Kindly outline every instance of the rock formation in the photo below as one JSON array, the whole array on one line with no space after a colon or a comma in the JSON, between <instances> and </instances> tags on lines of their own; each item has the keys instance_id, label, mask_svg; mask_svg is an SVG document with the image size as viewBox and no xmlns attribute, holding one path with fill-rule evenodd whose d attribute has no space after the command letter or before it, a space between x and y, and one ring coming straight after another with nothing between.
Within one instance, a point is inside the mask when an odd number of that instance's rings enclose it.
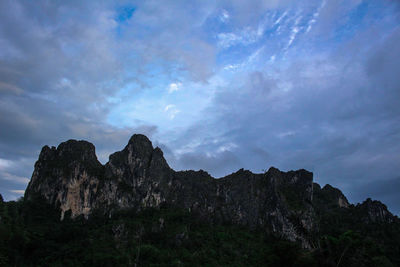
<instances>
[{"instance_id":1,"label":"rock formation","mask_svg":"<svg viewBox=\"0 0 400 267\"><path fill-rule=\"evenodd\" d=\"M388 222L390 223L396 221L397 219L394 215L390 213L385 205L379 201L373 200L369 198L362 203L357 205L357 208L362 211L362 215L363 215L361 218L363 222L368 223L384 223Z\"/></svg>"},{"instance_id":2,"label":"rock formation","mask_svg":"<svg viewBox=\"0 0 400 267\"><path fill-rule=\"evenodd\" d=\"M133 209L139 211L149 207L158 208L162 206L181 208L186 209L201 219L211 223L221 223L226 222L243 225L253 228L261 228L292 241L299 241L305 247L310 247L310 236L318 229L315 218L317 207L338 208L346 209L350 205L341 191L328 185L321 189L319 185L313 182L313 174L305 170L284 172L272 167L265 173L257 174L243 169L217 180L204 171L174 171L168 165L160 148L153 148L152 144L146 136L134 134L130 139L127 145L123 150L110 155L109 162L103 165L97 160L94 147L90 142L70 140L61 144L56 148L43 147L24 197L28 200L37 194L43 197L50 203L60 208L61 220L67 211L71 211L72 218L82 215L87 218L93 211L99 211L110 216L118 209ZM370 211L367 218L372 221L391 220L391 213L374 202L368 202L359 206Z\"/></svg>"}]
</instances>

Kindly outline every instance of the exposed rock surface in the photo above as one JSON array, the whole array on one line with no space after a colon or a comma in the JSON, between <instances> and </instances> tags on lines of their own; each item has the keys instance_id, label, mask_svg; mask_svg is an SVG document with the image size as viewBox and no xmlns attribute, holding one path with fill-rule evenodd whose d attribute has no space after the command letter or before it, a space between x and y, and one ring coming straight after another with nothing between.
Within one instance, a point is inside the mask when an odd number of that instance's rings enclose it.
<instances>
[{"instance_id":1,"label":"exposed rock surface","mask_svg":"<svg viewBox=\"0 0 400 267\"><path fill-rule=\"evenodd\" d=\"M35 164L35 168L30 182L24 195L29 199L32 193L36 192L48 199L50 203L59 204L61 211L61 218L63 218L65 211L71 210L73 217L82 214L88 216L93 206L103 171L103 166L97 159L95 152L95 147L90 142L70 140L60 144L57 148L53 147L49 148L48 146L43 147L38 160Z\"/></svg>"},{"instance_id":2,"label":"exposed rock surface","mask_svg":"<svg viewBox=\"0 0 400 267\"><path fill-rule=\"evenodd\" d=\"M347 199L339 189L335 188L328 184L326 185L322 188L316 183L314 183L314 190L313 194L314 200L313 198L313 203L318 206L319 205L323 207L325 209L344 208L348 208L350 205Z\"/></svg>"},{"instance_id":3,"label":"exposed rock surface","mask_svg":"<svg viewBox=\"0 0 400 267\"><path fill-rule=\"evenodd\" d=\"M393 222L397 220L397 218L390 213L385 205L379 201L373 200L369 198L362 203L357 205L357 208L363 211L363 215L362 220L366 223L378 223Z\"/></svg>"},{"instance_id":4,"label":"exposed rock surface","mask_svg":"<svg viewBox=\"0 0 400 267\"><path fill-rule=\"evenodd\" d=\"M95 209L111 216L116 209L132 208L138 211L148 207L170 206L187 209L200 218L211 223L227 222L244 225L254 228L263 228L267 231L293 241L300 241L304 247L310 247L310 235L319 228L315 224L315 207L328 206L343 208L348 208L349 204L346 198L340 191L328 185L321 189L318 184L313 183L313 174L305 170L283 172L273 167L263 174L256 174L243 169L217 180L204 171L175 171L170 168L163 156L163 152L159 148L155 148L145 135L133 135L124 149L111 155L108 162L103 166L96 158L94 146L89 142L70 140L60 144L57 148L45 146L41 152L25 195L29 199L34 194L39 194L53 204L60 207L62 220L66 211L70 210L72 218L83 214L87 218ZM367 210L371 221L390 220L389 212L374 202L360 205Z\"/></svg>"}]
</instances>

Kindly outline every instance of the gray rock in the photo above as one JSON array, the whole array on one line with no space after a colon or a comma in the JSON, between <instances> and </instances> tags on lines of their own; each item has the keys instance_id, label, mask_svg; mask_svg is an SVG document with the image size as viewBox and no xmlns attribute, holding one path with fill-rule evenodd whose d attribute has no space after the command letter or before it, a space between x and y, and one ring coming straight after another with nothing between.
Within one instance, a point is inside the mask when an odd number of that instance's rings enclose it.
<instances>
[{"instance_id":1,"label":"gray rock","mask_svg":"<svg viewBox=\"0 0 400 267\"><path fill-rule=\"evenodd\" d=\"M339 207L348 207L348 201L339 190L327 186L322 189L317 184L313 184L313 173L303 170L284 172L272 167L266 173L256 174L243 169L217 180L204 171L173 171L163 157L163 152L158 147L154 148L147 136L134 134L130 139L124 150L111 154L109 160L104 166L97 160L94 146L89 142L70 140L60 144L57 148L45 146L41 152L25 195L28 200L35 194L41 195L50 203L61 208L60 216L61 220L69 209L72 217L83 215L87 218L95 210L111 216L114 211L122 209L132 209L139 211L149 207L156 208L163 206L186 209L201 220L211 223L220 223L225 222L243 225L253 228L263 229L268 232L292 241L299 241L305 249L311 247L311 236L318 228L315 224L315 210L313 200L313 187L317 192L318 206L330 202ZM371 220L379 220L387 218L383 210L376 208L371 216Z\"/></svg>"},{"instance_id":2,"label":"gray rock","mask_svg":"<svg viewBox=\"0 0 400 267\"><path fill-rule=\"evenodd\" d=\"M356 208L357 208L362 211L363 216L362 219L365 223L390 223L394 222L398 220L394 215L390 213L385 205L379 201L373 200L369 198L362 203L357 205Z\"/></svg>"}]
</instances>

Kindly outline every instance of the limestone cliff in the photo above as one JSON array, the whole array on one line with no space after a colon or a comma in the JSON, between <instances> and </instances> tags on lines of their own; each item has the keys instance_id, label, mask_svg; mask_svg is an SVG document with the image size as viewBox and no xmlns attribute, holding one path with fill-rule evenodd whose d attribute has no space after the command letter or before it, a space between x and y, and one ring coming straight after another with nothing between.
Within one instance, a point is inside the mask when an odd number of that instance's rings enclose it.
<instances>
[{"instance_id":1,"label":"limestone cliff","mask_svg":"<svg viewBox=\"0 0 400 267\"><path fill-rule=\"evenodd\" d=\"M170 206L186 209L202 220L212 223L226 222L244 225L253 228L259 228L293 241L299 241L305 247L311 247L310 238L318 228L316 224L316 207L333 205L344 209L349 207L348 201L340 191L329 186L322 189L314 183L312 173L305 170L283 172L271 167L266 173L256 174L243 169L217 180L204 171L175 171L170 168L163 156L163 152L159 148L155 148L145 135L133 135L124 149L111 155L108 162L103 166L96 158L94 146L89 142L70 140L60 144L57 148L45 146L41 152L25 195L27 199L38 193L50 203L60 208L60 216L62 220L65 212L70 210L72 218L83 214L86 218L95 210L111 216L116 209L133 209L139 211L148 207ZM385 211L377 211L371 215L378 220L387 218ZM316 195L313 194L313 187L316 191Z\"/></svg>"},{"instance_id":2,"label":"limestone cliff","mask_svg":"<svg viewBox=\"0 0 400 267\"><path fill-rule=\"evenodd\" d=\"M51 203L59 205L61 210L61 218L63 218L65 211L71 210L73 216L82 215L88 216L92 208L99 184L100 178L103 174L103 166L97 159L95 152L95 147L90 142L70 140L60 144L57 148L53 147L49 148L48 146L43 147L38 160L35 164L35 168L30 182L25 193L25 197L29 199L33 193L38 193L47 199Z\"/></svg>"}]
</instances>

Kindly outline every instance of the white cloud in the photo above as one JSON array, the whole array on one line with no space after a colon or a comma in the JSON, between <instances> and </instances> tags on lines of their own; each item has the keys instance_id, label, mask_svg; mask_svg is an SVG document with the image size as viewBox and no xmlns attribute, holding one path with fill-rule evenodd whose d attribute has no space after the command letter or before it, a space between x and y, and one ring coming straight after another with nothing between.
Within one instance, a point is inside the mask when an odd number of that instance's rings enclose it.
<instances>
[{"instance_id":1,"label":"white cloud","mask_svg":"<svg viewBox=\"0 0 400 267\"><path fill-rule=\"evenodd\" d=\"M283 18L285 18L287 14L287 11L286 11L275 21L274 26L279 24Z\"/></svg>"},{"instance_id":2,"label":"white cloud","mask_svg":"<svg viewBox=\"0 0 400 267\"><path fill-rule=\"evenodd\" d=\"M242 68L248 67L251 64L256 60L258 59L262 51L264 50L265 46L263 46L259 48L247 57L242 63L238 64L230 64L226 65L223 69L225 70L236 71Z\"/></svg>"},{"instance_id":3,"label":"white cloud","mask_svg":"<svg viewBox=\"0 0 400 267\"><path fill-rule=\"evenodd\" d=\"M242 36L232 33L221 33L217 35L218 41L218 46L222 47L223 48L227 48L231 46L235 45L239 43L245 43L245 42Z\"/></svg>"},{"instance_id":4,"label":"white cloud","mask_svg":"<svg viewBox=\"0 0 400 267\"><path fill-rule=\"evenodd\" d=\"M302 16L300 16L296 18L294 25L291 30L291 32L288 43L285 49L286 50L291 46L297 35L301 29L302 28L297 25L299 25L302 18Z\"/></svg>"},{"instance_id":5,"label":"white cloud","mask_svg":"<svg viewBox=\"0 0 400 267\"><path fill-rule=\"evenodd\" d=\"M166 106L164 110L166 112L169 110L173 109L174 107L175 109L175 105L171 104L170 104Z\"/></svg>"},{"instance_id":6,"label":"white cloud","mask_svg":"<svg viewBox=\"0 0 400 267\"><path fill-rule=\"evenodd\" d=\"M229 12L227 10L223 9L221 14L220 17L221 22L226 23L228 20L229 22L230 17Z\"/></svg>"},{"instance_id":7,"label":"white cloud","mask_svg":"<svg viewBox=\"0 0 400 267\"><path fill-rule=\"evenodd\" d=\"M172 93L176 91L179 91L181 89L182 83L178 82L176 83L171 83L168 87L168 93Z\"/></svg>"},{"instance_id":8,"label":"white cloud","mask_svg":"<svg viewBox=\"0 0 400 267\"><path fill-rule=\"evenodd\" d=\"M262 46L249 56L247 60L247 63L250 63L257 59L261 52L263 51L264 47L265 46Z\"/></svg>"},{"instance_id":9,"label":"white cloud","mask_svg":"<svg viewBox=\"0 0 400 267\"><path fill-rule=\"evenodd\" d=\"M225 152L226 151L230 151L238 147L235 143L227 143L227 144L220 146L217 151L219 153Z\"/></svg>"},{"instance_id":10,"label":"white cloud","mask_svg":"<svg viewBox=\"0 0 400 267\"><path fill-rule=\"evenodd\" d=\"M318 8L316 12L313 14L312 18L308 23L307 30L306 28L306 33L307 33L311 30L313 25L316 21L319 15L321 10L324 6L326 2L325 0L324 0Z\"/></svg>"},{"instance_id":11,"label":"white cloud","mask_svg":"<svg viewBox=\"0 0 400 267\"><path fill-rule=\"evenodd\" d=\"M25 190L10 190L8 191L16 194L18 194L23 195L25 192Z\"/></svg>"},{"instance_id":12,"label":"white cloud","mask_svg":"<svg viewBox=\"0 0 400 267\"><path fill-rule=\"evenodd\" d=\"M184 154L194 152L198 150L198 147L203 143L199 140L193 140L191 141L186 143L181 147L180 148L175 150L174 153L178 156L180 156Z\"/></svg>"},{"instance_id":13,"label":"white cloud","mask_svg":"<svg viewBox=\"0 0 400 267\"><path fill-rule=\"evenodd\" d=\"M222 48L228 48L232 46L239 45L249 45L254 43L260 40L260 39L263 35L266 28L266 22L264 21L259 24L256 29L255 29L251 27L246 27L240 31L239 31L235 33L231 32L227 33L219 33L217 36L218 42L218 46Z\"/></svg>"},{"instance_id":14,"label":"white cloud","mask_svg":"<svg viewBox=\"0 0 400 267\"><path fill-rule=\"evenodd\" d=\"M290 36L289 41L287 45L287 48L289 48L295 39L298 32L299 32L299 28L295 26L295 27L292 28L292 31Z\"/></svg>"},{"instance_id":15,"label":"white cloud","mask_svg":"<svg viewBox=\"0 0 400 267\"><path fill-rule=\"evenodd\" d=\"M30 179L28 179L28 178L15 175L5 172L4 172L0 174L0 175L2 178L2 180L12 181L13 182L21 184L25 184L29 183Z\"/></svg>"},{"instance_id":16,"label":"white cloud","mask_svg":"<svg viewBox=\"0 0 400 267\"><path fill-rule=\"evenodd\" d=\"M4 170L12 166L13 165L12 161L0 158L0 170Z\"/></svg>"},{"instance_id":17,"label":"white cloud","mask_svg":"<svg viewBox=\"0 0 400 267\"><path fill-rule=\"evenodd\" d=\"M181 112L179 109L177 109L175 105L171 104L167 105L164 109L164 110L167 114L167 115L171 120L174 119L177 114Z\"/></svg>"},{"instance_id":18,"label":"white cloud","mask_svg":"<svg viewBox=\"0 0 400 267\"><path fill-rule=\"evenodd\" d=\"M291 137L295 135L297 133L294 131L286 131L288 132L283 132L276 135L280 138Z\"/></svg>"},{"instance_id":19,"label":"white cloud","mask_svg":"<svg viewBox=\"0 0 400 267\"><path fill-rule=\"evenodd\" d=\"M234 70L240 67L240 64L229 64L225 66L224 69L225 70Z\"/></svg>"}]
</instances>

